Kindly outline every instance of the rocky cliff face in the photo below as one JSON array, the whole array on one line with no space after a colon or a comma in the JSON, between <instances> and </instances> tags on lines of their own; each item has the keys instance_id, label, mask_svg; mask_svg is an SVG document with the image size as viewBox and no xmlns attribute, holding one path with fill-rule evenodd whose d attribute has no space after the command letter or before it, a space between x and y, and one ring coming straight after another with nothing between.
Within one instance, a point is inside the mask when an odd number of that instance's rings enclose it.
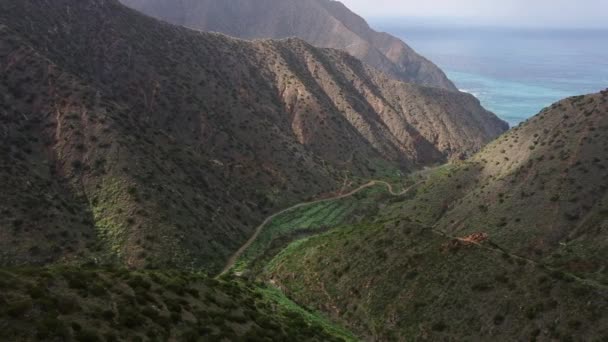
<instances>
[{"instance_id":1,"label":"rocky cliff face","mask_svg":"<svg viewBox=\"0 0 608 342\"><path fill-rule=\"evenodd\" d=\"M2 263L43 263L86 259L119 261L133 267L171 265L201 267L214 271L249 235L266 214L304 198L338 189L346 177L372 178L376 173L415 168L474 152L506 128L504 123L488 112L470 95L406 84L391 79L338 50L318 49L298 39L248 42L213 33L201 33L159 22L110 0L4 1L0 1L0 89L2 94L0 174L7 190L0 193L1 226L0 239Z\"/></svg>"},{"instance_id":2,"label":"rocky cliff face","mask_svg":"<svg viewBox=\"0 0 608 342\"><path fill-rule=\"evenodd\" d=\"M456 87L436 65L419 55L402 41L388 34L374 31L364 20L338 1L328 0L230 0L120 0L125 4L154 17L162 19L171 23L205 31L217 31L233 36L248 39L299 37L316 46L340 49L347 52L374 67L401 81L456 91Z\"/></svg>"}]
</instances>

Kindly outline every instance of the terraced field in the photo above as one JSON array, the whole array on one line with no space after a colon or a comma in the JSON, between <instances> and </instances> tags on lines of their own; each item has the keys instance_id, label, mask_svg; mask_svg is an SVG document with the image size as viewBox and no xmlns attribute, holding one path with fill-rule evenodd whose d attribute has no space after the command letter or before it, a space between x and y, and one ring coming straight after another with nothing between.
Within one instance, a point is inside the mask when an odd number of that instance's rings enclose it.
<instances>
[{"instance_id":1,"label":"terraced field","mask_svg":"<svg viewBox=\"0 0 608 342\"><path fill-rule=\"evenodd\" d=\"M258 270L283 248L296 239L324 232L330 229L341 225L354 224L374 216L383 207L389 204L393 200L400 198L396 195L401 188L405 189L405 185L401 186L389 187L388 183L379 182L371 186L357 191L353 195L326 201L312 203L289 210L274 217L266 224L262 228L260 232L237 260L232 270L238 273L242 273L246 270ZM416 175L400 181L409 185L415 184Z\"/></svg>"}]
</instances>

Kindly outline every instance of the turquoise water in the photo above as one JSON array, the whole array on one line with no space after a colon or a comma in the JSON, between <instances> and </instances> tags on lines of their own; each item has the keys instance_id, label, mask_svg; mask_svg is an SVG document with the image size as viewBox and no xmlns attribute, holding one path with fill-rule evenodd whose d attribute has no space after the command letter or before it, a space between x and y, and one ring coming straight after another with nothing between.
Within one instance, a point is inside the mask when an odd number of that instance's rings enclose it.
<instances>
[{"instance_id":1,"label":"turquoise water","mask_svg":"<svg viewBox=\"0 0 608 342\"><path fill-rule=\"evenodd\" d=\"M478 97L484 106L511 124L515 125L540 111L543 108L565 97L600 91L608 87L608 30L564 30L450 27L449 25L423 25L422 23L394 20L373 20L375 28L388 32L401 38L420 53L434 62L444 70L457 87Z\"/></svg>"},{"instance_id":2,"label":"turquoise water","mask_svg":"<svg viewBox=\"0 0 608 342\"><path fill-rule=\"evenodd\" d=\"M536 113L541 109L561 99L574 94L564 90L553 89L548 87L501 79L471 73L454 71L446 71L448 76L459 88L462 91L470 93L477 97L485 107L494 112L511 125L513 126L530 116Z\"/></svg>"}]
</instances>

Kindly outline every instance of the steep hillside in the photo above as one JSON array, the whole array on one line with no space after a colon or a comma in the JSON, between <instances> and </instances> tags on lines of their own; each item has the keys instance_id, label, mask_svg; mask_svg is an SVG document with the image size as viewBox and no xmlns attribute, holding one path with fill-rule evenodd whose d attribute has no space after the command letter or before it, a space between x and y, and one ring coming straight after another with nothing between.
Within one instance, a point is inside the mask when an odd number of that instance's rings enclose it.
<instances>
[{"instance_id":1,"label":"steep hillside","mask_svg":"<svg viewBox=\"0 0 608 342\"><path fill-rule=\"evenodd\" d=\"M0 337L3 341L154 341L158 340L187 341L233 341L237 340L260 341L337 341L354 340L351 334L334 326L322 317L308 314L285 299L281 302L274 301L276 295L270 289L248 285L240 281L210 279L203 275L176 271L144 271L132 272L121 269L54 268L34 269L0 269L0 323L3 327Z\"/></svg>"},{"instance_id":2,"label":"steep hillside","mask_svg":"<svg viewBox=\"0 0 608 342\"><path fill-rule=\"evenodd\" d=\"M487 230L494 241L509 249L534 258L543 258L554 252L565 254L577 253L587 261L576 266L577 262L571 259L573 270L578 267L592 271L603 271L608 283L608 271L603 266L608 258L608 114L608 90L601 93L570 98L559 102L544 110L538 115L503 136L474 157L472 162L481 165L479 183L437 223L439 228L451 233L466 233L476 230Z\"/></svg>"},{"instance_id":3,"label":"steep hillside","mask_svg":"<svg viewBox=\"0 0 608 342\"><path fill-rule=\"evenodd\" d=\"M117 261L133 267L154 266L203 267L211 271L219 270L229 255L243 243L266 214L292 203L340 188L346 175L367 178L375 174L411 169L472 153L506 128L503 122L481 108L477 100L468 95L398 83L340 51L316 49L300 40L246 42L218 34L200 33L165 24L132 11L115 1L90 0L80 1L0 0L0 88L2 99L0 110L0 177L6 189L0 193L0 260L5 264L94 261L98 264Z\"/></svg>"},{"instance_id":4,"label":"steep hillside","mask_svg":"<svg viewBox=\"0 0 608 342\"><path fill-rule=\"evenodd\" d=\"M328 0L190 0L120 0L125 4L152 16L165 20L171 23L205 31L215 31L246 39L299 37L316 46L340 49L401 81L456 91L456 87L437 66L418 54L402 41L388 34L374 31L364 20L337 1Z\"/></svg>"},{"instance_id":5,"label":"steep hillside","mask_svg":"<svg viewBox=\"0 0 608 342\"><path fill-rule=\"evenodd\" d=\"M606 202L608 174L606 167L608 142L608 90L601 93L565 99L544 110L533 118L505 134L469 160L437 168L426 175L427 180L401 201L384 201L366 223L340 227L324 234L292 243L265 266L261 277L281 288L298 303L327 312L370 340L456 339L487 340L603 340L608 338L608 317L604 314L608 309L608 208Z\"/></svg>"},{"instance_id":6,"label":"steep hillside","mask_svg":"<svg viewBox=\"0 0 608 342\"><path fill-rule=\"evenodd\" d=\"M608 337L608 287L586 282L571 275L503 252L487 243L479 245L446 237L411 222L389 222L348 226L292 244L267 265L264 279L284 290L288 296L301 305L323 311L369 341L455 340L540 341L565 340L602 341Z\"/></svg>"},{"instance_id":7,"label":"steep hillside","mask_svg":"<svg viewBox=\"0 0 608 342\"><path fill-rule=\"evenodd\" d=\"M487 232L494 243L517 254L561 266L570 271L597 278L608 284L607 256L608 236L606 226L608 219L608 91L596 94L570 98L556 103L528 121L499 138L465 164L456 166L436 178L421 194L417 204L426 203L427 210L435 210L434 214L426 213L422 221L452 235L466 235L476 232ZM410 211L407 207L400 210Z\"/></svg>"}]
</instances>

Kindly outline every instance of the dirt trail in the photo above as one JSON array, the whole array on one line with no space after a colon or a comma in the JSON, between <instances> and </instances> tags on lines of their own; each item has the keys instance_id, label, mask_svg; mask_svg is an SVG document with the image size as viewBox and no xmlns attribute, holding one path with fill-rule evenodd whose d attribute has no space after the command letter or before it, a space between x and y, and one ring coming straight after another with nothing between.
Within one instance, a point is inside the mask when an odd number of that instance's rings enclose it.
<instances>
[{"instance_id":1,"label":"dirt trail","mask_svg":"<svg viewBox=\"0 0 608 342\"><path fill-rule=\"evenodd\" d=\"M390 194L394 196L400 196L405 194L415 187L423 182L423 181L417 183L407 188L400 192L395 192L392 185L388 182L377 180L373 180L347 193L328 198L307 202L300 203L276 213L266 218L255 230L252 236L230 257L220 275L227 273L234 265L239 258L252 244L257 238L267 224L277 217L285 213L299 208L304 206L337 200L350 197L365 189L381 184L386 186Z\"/></svg>"},{"instance_id":2,"label":"dirt trail","mask_svg":"<svg viewBox=\"0 0 608 342\"><path fill-rule=\"evenodd\" d=\"M266 225L276 217L290 211L304 206L336 200L346 198L352 196L365 189L378 185L385 185L391 195L396 196L404 195L424 181L418 182L399 192L395 192L393 187L390 183L379 180L373 180L347 193L328 198L307 202L303 202L278 212L266 218L256 229L254 233L247 242L243 245L233 254L220 274L221 275L227 273L234 265L238 259L251 245L255 241ZM554 268L529 258L514 254L498 246L493 246L466 238L453 236L443 231L437 229L435 225L428 228L435 234L442 236L447 239L454 239L464 243L470 244L482 249L499 254L506 254L516 260L521 260L539 267L542 267L550 271L559 271L569 276L577 282L599 289L608 291L608 285L591 279L582 278L569 272L565 272L557 268Z\"/></svg>"}]
</instances>

